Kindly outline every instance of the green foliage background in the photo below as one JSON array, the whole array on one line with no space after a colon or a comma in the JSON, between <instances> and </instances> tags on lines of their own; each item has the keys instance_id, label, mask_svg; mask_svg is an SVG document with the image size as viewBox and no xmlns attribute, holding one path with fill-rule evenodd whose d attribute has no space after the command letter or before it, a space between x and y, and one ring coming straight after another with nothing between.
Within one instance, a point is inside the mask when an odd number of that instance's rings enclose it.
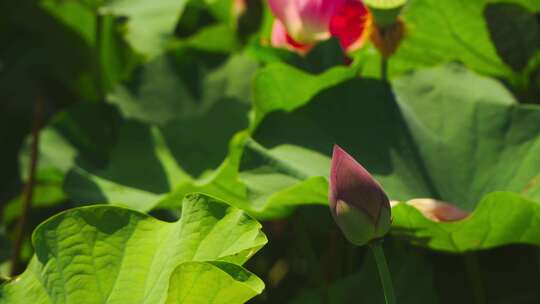
<instances>
[{"instance_id":1,"label":"green foliage background","mask_svg":"<svg viewBox=\"0 0 540 304\"><path fill-rule=\"evenodd\" d=\"M237 17L230 0L27 0L0 4L0 249L1 274L5 278L29 165L29 138L35 102L44 102L36 184L23 255L25 273L0 287L0 303L245 303L383 303L373 259L363 248L350 248L334 224L326 207L331 147L336 142L358 159L381 183L392 200L404 202L415 198L433 198L448 202L472 213L466 220L448 223L433 222L403 202L393 208L393 227L385 245L399 303L536 303L540 302L540 2L532 0L410 0L402 13L408 31L397 53L389 61L389 81L380 79L381 57L370 43L350 55L352 63L346 66L337 42L331 39L316 46L306 57L267 46L272 18L264 1L248 1L247 11Z\"/></svg>"}]
</instances>

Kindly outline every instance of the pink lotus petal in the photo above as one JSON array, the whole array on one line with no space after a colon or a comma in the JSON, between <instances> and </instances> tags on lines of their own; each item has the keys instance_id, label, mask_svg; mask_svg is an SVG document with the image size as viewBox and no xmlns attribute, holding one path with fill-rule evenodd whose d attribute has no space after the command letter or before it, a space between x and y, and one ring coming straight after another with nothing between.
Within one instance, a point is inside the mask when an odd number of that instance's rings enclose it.
<instances>
[{"instance_id":1,"label":"pink lotus petal","mask_svg":"<svg viewBox=\"0 0 540 304\"><path fill-rule=\"evenodd\" d=\"M233 0L232 10L233 16L235 16L237 18L245 12L247 8L247 4L246 1L248 0Z\"/></svg>"},{"instance_id":2,"label":"pink lotus petal","mask_svg":"<svg viewBox=\"0 0 540 304\"><path fill-rule=\"evenodd\" d=\"M282 22L290 36L296 41L303 44L307 44L326 39L330 37L329 28L329 24L331 19L336 12L346 0L268 0L269 6L275 17Z\"/></svg>"},{"instance_id":3,"label":"pink lotus petal","mask_svg":"<svg viewBox=\"0 0 540 304\"><path fill-rule=\"evenodd\" d=\"M414 199L407 202L407 204L412 206L419 210L424 216L434 221L439 222L443 222L458 221L468 217L470 213L454 205L444 202L427 198L422 199Z\"/></svg>"},{"instance_id":4,"label":"pink lotus petal","mask_svg":"<svg viewBox=\"0 0 540 304\"><path fill-rule=\"evenodd\" d=\"M289 36L285 27L282 22L276 19L273 24L272 33L272 38L271 43L273 47L279 48L283 48L303 54L307 53L313 46L309 44L301 44L295 41Z\"/></svg>"},{"instance_id":5,"label":"pink lotus petal","mask_svg":"<svg viewBox=\"0 0 540 304\"><path fill-rule=\"evenodd\" d=\"M369 36L369 30L371 22L371 16L366 6L362 2L355 0L347 0L334 15L331 20L329 27L331 35L338 38L343 49L347 51L353 51L362 46Z\"/></svg>"},{"instance_id":6,"label":"pink lotus petal","mask_svg":"<svg viewBox=\"0 0 540 304\"><path fill-rule=\"evenodd\" d=\"M279 27L274 24L273 35L277 37L272 37L273 45L297 51L302 50L306 52L317 42L328 39L333 36L338 38L343 49L347 51L352 51L363 45L369 35L367 35L371 19L369 12L364 4L358 0L268 0L269 5L277 21L280 22ZM286 36L280 31L284 31L288 34Z\"/></svg>"}]
</instances>

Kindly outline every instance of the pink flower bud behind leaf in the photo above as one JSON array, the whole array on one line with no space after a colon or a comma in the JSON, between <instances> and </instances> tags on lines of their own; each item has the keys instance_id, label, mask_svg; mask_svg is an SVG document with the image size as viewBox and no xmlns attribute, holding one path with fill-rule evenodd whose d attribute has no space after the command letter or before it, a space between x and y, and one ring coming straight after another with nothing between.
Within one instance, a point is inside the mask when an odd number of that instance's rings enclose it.
<instances>
[{"instance_id":1,"label":"pink flower bud behind leaf","mask_svg":"<svg viewBox=\"0 0 540 304\"><path fill-rule=\"evenodd\" d=\"M333 151L330 178L329 200L331 212L336 222L341 229L347 239L354 244L359 245L363 245L374 239L384 236L390 228L391 224L391 210L389 201L381 186L377 183L367 170L362 167L355 159L337 145L335 145Z\"/></svg>"},{"instance_id":2,"label":"pink flower bud behind leaf","mask_svg":"<svg viewBox=\"0 0 540 304\"><path fill-rule=\"evenodd\" d=\"M248 0L233 0L232 5L232 13L235 18L237 18L243 14L246 10L247 9L247 5L246 1Z\"/></svg>"},{"instance_id":3,"label":"pink flower bud behind leaf","mask_svg":"<svg viewBox=\"0 0 540 304\"><path fill-rule=\"evenodd\" d=\"M458 221L468 217L470 213L461 209L454 205L444 202L432 199L414 199L407 202L407 204L413 206L418 210L426 217L434 221L439 222L443 222Z\"/></svg>"}]
</instances>

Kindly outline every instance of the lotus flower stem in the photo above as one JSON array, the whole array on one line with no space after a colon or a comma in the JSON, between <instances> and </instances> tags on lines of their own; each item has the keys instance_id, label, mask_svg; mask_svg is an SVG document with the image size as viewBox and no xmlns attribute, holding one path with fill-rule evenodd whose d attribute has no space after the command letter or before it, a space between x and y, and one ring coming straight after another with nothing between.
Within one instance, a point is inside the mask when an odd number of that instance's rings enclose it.
<instances>
[{"instance_id":1,"label":"lotus flower stem","mask_svg":"<svg viewBox=\"0 0 540 304\"><path fill-rule=\"evenodd\" d=\"M391 277L387 264L386 260L382 246L382 239L378 239L380 240L375 240L369 243L369 246L371 249L375 258L380 277L386 303L387 304L396 304L396 302L392 284Z\"/></svg>"}]
</instances>

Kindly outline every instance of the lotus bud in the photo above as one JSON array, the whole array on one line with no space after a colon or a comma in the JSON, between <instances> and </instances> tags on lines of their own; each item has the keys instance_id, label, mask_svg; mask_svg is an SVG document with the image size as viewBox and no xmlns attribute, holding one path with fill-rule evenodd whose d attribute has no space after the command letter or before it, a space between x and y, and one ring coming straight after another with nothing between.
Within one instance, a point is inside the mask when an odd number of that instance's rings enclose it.
<instances>
[{"instance_id":1,"label":"lotus bud","mask_svg":"<svg viewBox=\"0 0 540 304\"><path fill-rule=\"evenodd\" d=\"M383 189L364 167L358 163L355 159L337 145L335 145L333 149L330 177L329 199L331 212L334 219L348 240L352 243L359 246L367 244L371 241L382 237L389 231L391 224L391 212L390 203Z\"/></svg>"}]
</instances>

